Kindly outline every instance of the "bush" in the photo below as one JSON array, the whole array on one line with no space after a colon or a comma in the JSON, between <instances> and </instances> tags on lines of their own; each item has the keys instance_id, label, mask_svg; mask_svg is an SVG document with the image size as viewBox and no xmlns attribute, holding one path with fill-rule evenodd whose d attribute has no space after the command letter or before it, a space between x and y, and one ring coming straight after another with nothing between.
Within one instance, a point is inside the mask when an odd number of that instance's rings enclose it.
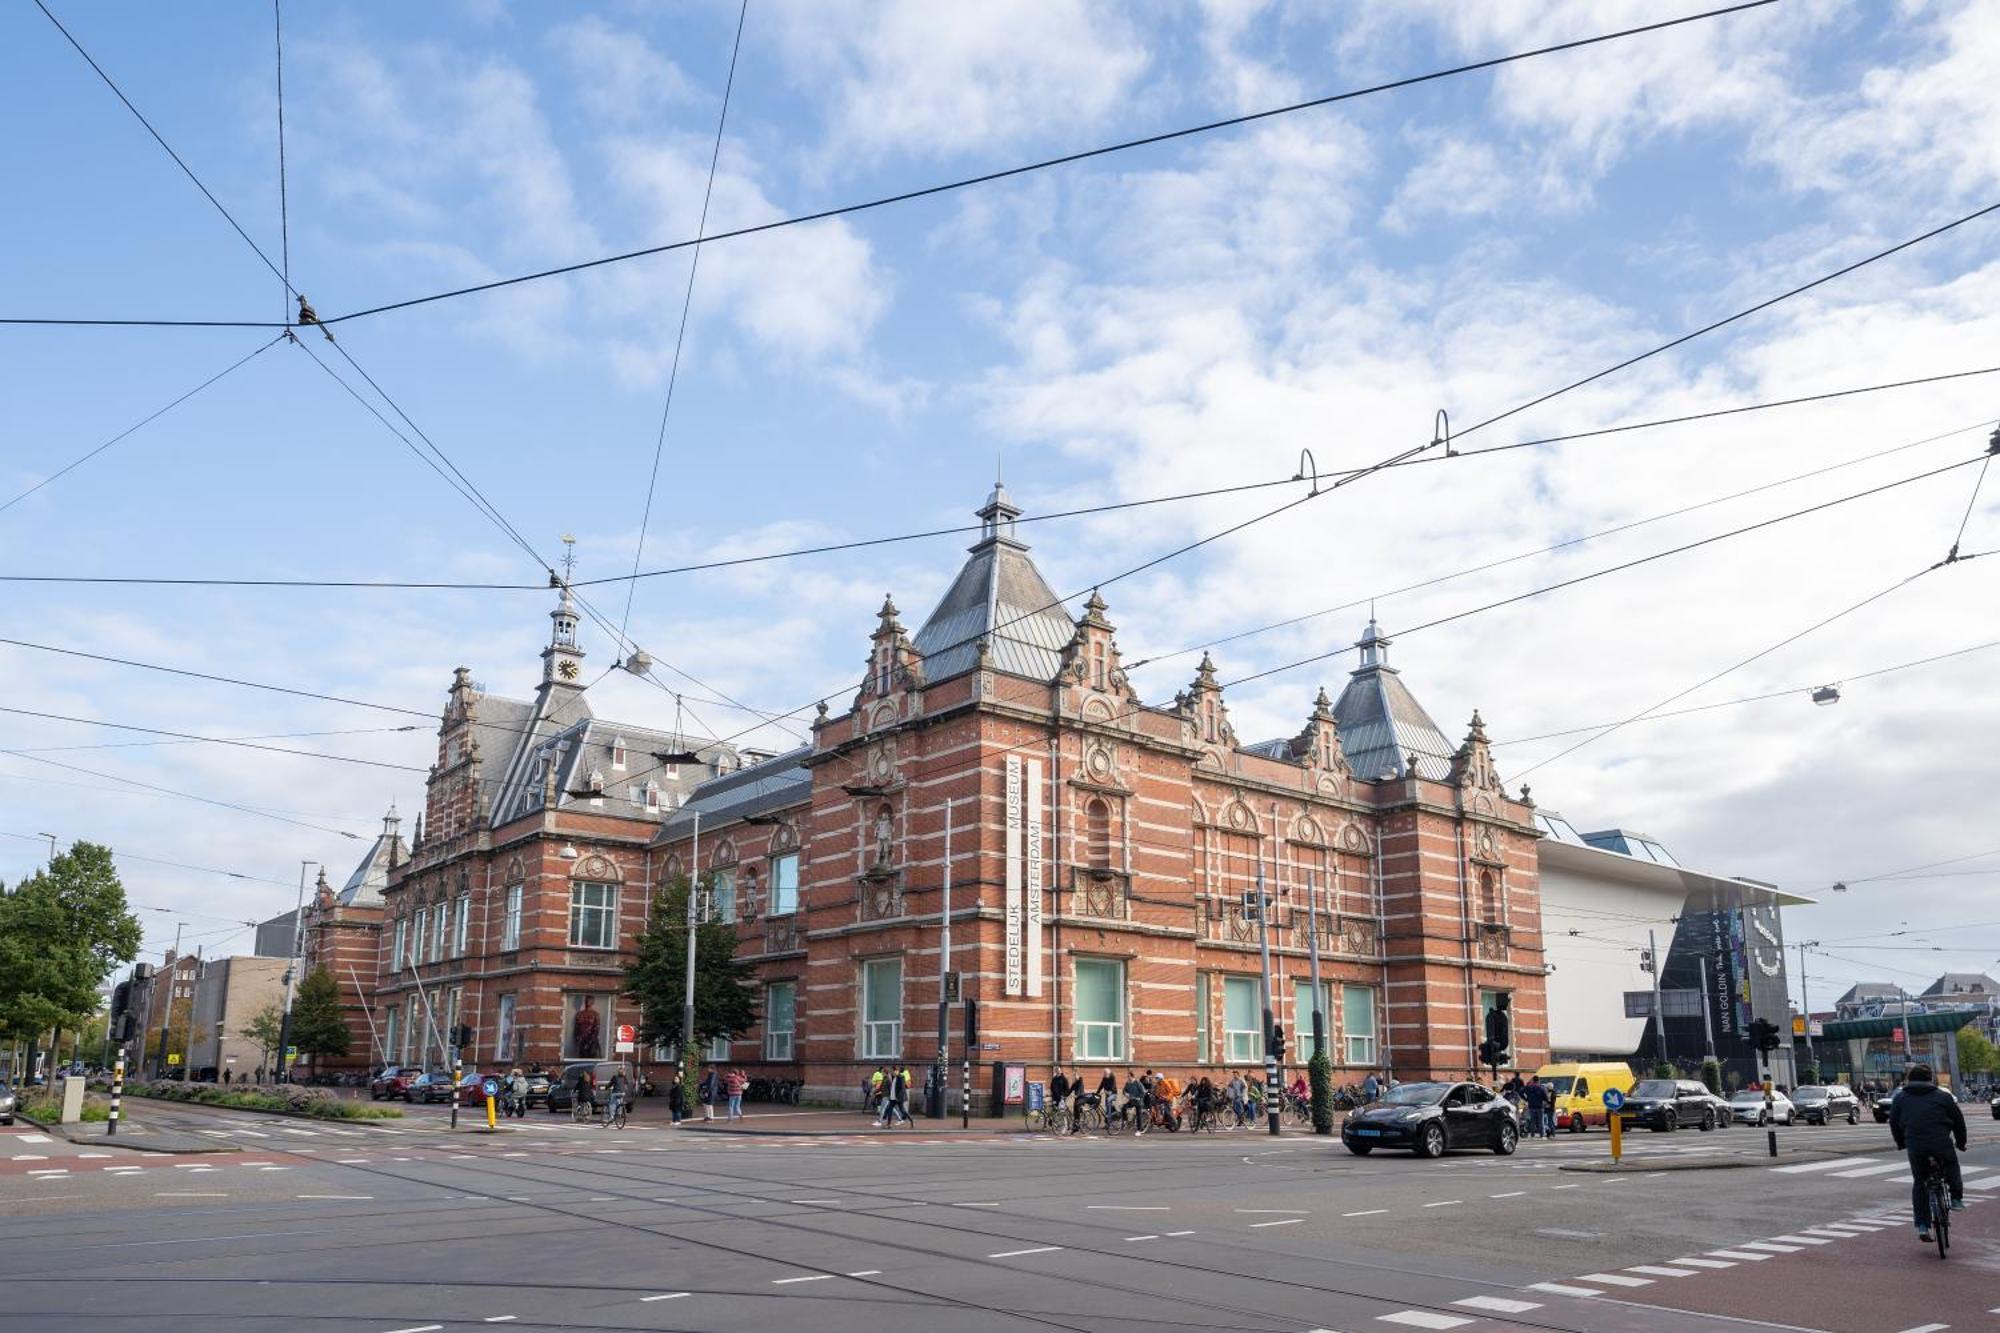
<instances>
[{"instance_id":1,"label":"bush","mask_svg":"<svg viewBox=\"0 0 2000 1333\"><path fill-rule=\"evenodd\" d=\"M1669 1062L1661 1061L1653 1065L1652 1077L1658 1079L1666 1079L1675 1077L1675 1069Z\"/></svg>"},{"instance_id":2,"label":"bush","mask_svg":"<svg viewBox=\"0 0 2000 1333\"><path fill-rule=\"evenodd\" d=\"M41 1093L18 1103L17 1109L26 1118L44 1123L60 1122L62 1110L60 1098ZM102 1122L108 1120L108 1103L87 1095L80 1117L83 1122Z\"/></svg>"},{"instance_id":3,"label":"bush","mask_svg":"<svg viewBox=\"0 0 2000 1333\"><path fill-rule=\"evenodd\" d=\"M1323 1051L1316 1051L1307 1064L1311 1099L1311 1114L1315 1134L1330 1135L1333 1129L1333 1085L1331 1061Z\"/></svg>"},{"instance_id":4,"label":"bush","mask_svg":"<svg viewBox=\"0 0 2000 1333\"><path fill-rule=\"evenodd\" d=\"M1713 1093L1720 1094L1722 1089L1721 1067L1719 1061L1713 1058L1703 1060L1699 1076L1703 1084Z\"/></svg>"},{"instance_id":5,"label":"bush","mask_svg":"<svg viewBox=\"0 0 2000 1333\"><path fill-rule=\"evenodd\" d=\"M163 1100L195 1103L226 1108L300 1115L326 1119L368 1119L401 1118L401 1110L342 1099L325 1089L292 1085L279 1085L255 1090L227 1088L220 1085L156 1080L130 1088L131 1095Z\"/></svg>"}]
</instances>

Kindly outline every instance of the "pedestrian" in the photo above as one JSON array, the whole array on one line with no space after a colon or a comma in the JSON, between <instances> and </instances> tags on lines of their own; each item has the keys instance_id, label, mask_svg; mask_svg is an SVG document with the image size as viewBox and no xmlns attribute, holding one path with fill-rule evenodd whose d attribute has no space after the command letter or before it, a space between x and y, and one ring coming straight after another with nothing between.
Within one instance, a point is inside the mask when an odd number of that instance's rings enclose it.
<instances>
[{"instance_id":1,"label":"pedestrian","mask_svg":"<svg viewBox=\"0 0 2000 1333\"><path fill-rule=\"evenodd\" d=\"M669 1087L668 1102L672 1124L677 1125L686 1118L687 1108L685 1090L681 1081L677 1078Z\"/></svg>"},{"instance_id":2,"label":"pedestrian","mask_svg":"<svg viewBox=\"0 0 2000 1333\"><path fill-rule=\"evenodd\" d=\"M711 1065L703 1070L698 1084L697 1093L702 1109L702 1118L705 1123L712 1122L714 1118L714 1108L720 1092L720 1080L717 1070Z\"/></svg>"},{"instance_id":3,"label":"pedestrian","mask_svg":"<svg viewBox=\"0 0 2000 1333\"><path fill-rule=\"evenodd\" d=\"M1931 1067L1923 1064L1911 1065L1890 1110L1889 1124L1896 1147L1907 1151L1911 1172L1914 1219L1920 1242L1931 1240L1929 1205L1925 1190L1926 1160L1935 1157L1940 1162L1949 1190L1951 1211L1963 1210L1964 1184L1957 1154L1967 1149L1968 1131L1964 1116L1952 1094L1937 1087Z\"/></svg>"},{"instance_id":4,"label":"pedestrian","mask_svg":"<svg viewBox=\"0 0 2000 1333\"><path fill-rule=\"evenodd\" d=\"M1071 1082L1058 1065L1053 1072L1048 1087L1048 1103L1051 1109L1068 1100Z\"/></svg>"},{"instance_id":5,"label":"pedestrian","mask_svg":"<svg viewBox=\"0 0 2000 1333\"><path fill-rule=\"evenodd\" d=\"M1375 1073L1371 1071L1364 1080L1361 1089L1364 1104L1373 1103L1379 1094L1379 1083Z\"/></svg>"},{"instance_id":6,"label":"pedestrian","mask_svg":"<svg viewBox=\"0 0 2000 1333\"><path fill-rule=\"evenodd\" d=\"M872 1114L875 1126L879 1127L883 1124L887 1110L888 1073L886 1065L879 1064L867 1082L867 1104Z\"/></svg>"},{"instance_id":7,"label":"pedestrian","mask_svg":"<svg viewBox=\"0 0 2000 1333\"><path fill-rule=\"evenodd\" d=\"M232 1071L225 1069L223 1079L225 1086L230 1085L232 1081L231 1076Z\"/></svg>"},{"instance_id":8,"label":"pedestrian","mask_svg":"<svg viewBox=\"0 0 2000 1333\"><path fill-rule=\"evenodd\" d=\"M1535 1076L1522 1089L1521 1096L1526 1109L1525 1130L1528 1134L1539 1137L1550 1137L1553 1129L1545 1122L1545 1115L1549 1107L1549 1090Z\"/></svg>"},{"instance_id":9,"label":"pedestrian","mask_svg":"<svg viewBox=\"0 0 2000 1333\"><path fill-rule=\"evenodd\" d=\"M897 1066L889 1071L886 1077L882 1119L876 1123L893 1128L899 1123L913 1124L907 1108L911 1076L907 1067Z\"/></svg>"},{"instance_id":10,"label":"pedestrian","mask_svg":"<svg viewBox=\"0 0 2000 1333\"><path fill-rule=\"evenodd\" d=\"M1247 1084L1240 1071L1232 1071L1231 1077L1226 1085L1226 1095L1233 1114L1232 1128L1242 1128L1248 1121L1248 1089Z\"/></svg>"},{"instance_id":11,"label":"pedestrian","mask_svg":"<svg viewBox=\"0 0 2000 1333\"><path fill-rule=\"evenodd\" d=\"M733 1068L722 1076L722 1089L727 1099L727 1120L734 1121L743 1120L742 1101L744 1092L748 1082L747 1077L741 1069Z\"/></svg>"}]
</instances>

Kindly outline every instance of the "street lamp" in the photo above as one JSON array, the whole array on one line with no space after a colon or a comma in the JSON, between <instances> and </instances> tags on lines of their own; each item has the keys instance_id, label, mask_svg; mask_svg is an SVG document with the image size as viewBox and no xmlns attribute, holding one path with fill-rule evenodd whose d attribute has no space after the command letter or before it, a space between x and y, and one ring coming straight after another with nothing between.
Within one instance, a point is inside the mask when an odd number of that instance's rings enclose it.
<instances>
[{"instance_id":1,"label":"street lamp","mask_svg":"<svg viewBox=\"0 0 2000 1333\"><path fill-rule=\"evenodd\" d=\"M1817 706L1828 706L1838 703L1841 697L1840 691L1837 685L1829 684L1815 688L1811 694L1811 700Z\"/></svg>"},{"instance_id":2,"label":"street lamp","mask_svg":"<svg viewBox=\"0 0 2000 1333\"><path fill-rule=\"evenodd\" d=\"M320 863L302 860L294 917L294 937L284 977L285 991L277 1057L279 1082L288 1082L290 1072L287 1057L290 1046L293 1002L303 938L303 899L306 883L307 869Z\"/></svg>"}]
</instances>

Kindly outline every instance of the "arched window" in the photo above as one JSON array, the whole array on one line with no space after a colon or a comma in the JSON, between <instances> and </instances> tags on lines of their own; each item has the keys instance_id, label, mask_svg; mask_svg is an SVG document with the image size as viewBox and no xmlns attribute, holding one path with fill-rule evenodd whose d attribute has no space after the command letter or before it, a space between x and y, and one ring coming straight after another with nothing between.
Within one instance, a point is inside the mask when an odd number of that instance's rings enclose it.
<instances>
[{"instance_id":1,"label":"arched window","mask_svg":"<svg viewBox=\"0 0 2000 1333\"><path fill-rule=\"evenodd\" d=\"M1094 687L1100 690L1107 689L1107 652L1105 643L1100 640L1092 644L1092 666Z\"/></svg>"},{"instance_id":2,"label":"arched window","mask_svg":"<svg viewBox=\"0 0 2000 1333\"><path fill-rule=\"evenodd\" d=\"M1085 807L1086 854L1088 866L1094 870L1108 870L1112 869L1111 814L1108 802L1103 797L1093 797Z\"/></svg>"},{"instance_id":3,"label":"arched window","mask_svg":"<svg viewBox=\"0 0 2000 1333\"><path fill-rule=\"evenodd\" d=\"M1500 924L1502 919L1500 898L1496 878L1490 870L1483 870L1480 875L1480 887L1482 920L1489 924Z\"/></svg>"}]
</instances>

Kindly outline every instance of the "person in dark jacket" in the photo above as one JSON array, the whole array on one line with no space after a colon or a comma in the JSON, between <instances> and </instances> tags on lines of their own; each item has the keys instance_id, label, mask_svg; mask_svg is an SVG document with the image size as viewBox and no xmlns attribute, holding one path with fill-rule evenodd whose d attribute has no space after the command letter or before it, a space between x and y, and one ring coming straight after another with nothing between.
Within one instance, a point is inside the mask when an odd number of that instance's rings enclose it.
<instances>
[{"instance_id":1,"label":"person in dark jacket","mask_svg":"<svg viewBox=\"0 0 2000 1333\"><path fill-rule=\"evenodd\" d=\"M1933 1070L1925 1064L1912 1065L1891 1105L1889 1124L1896 1146L1908 1153L1913 1182L1912 1193L1914 1219L1920 1241L1931 1240L1929 1209L1924 1187L1927 1156L1939 1158L1949 1187L1952 1211L1963 1210L1963 1184L1957 1153L1966 1149L1968 1138L1967 1125L1955 1098L1935 1084Z\"/></svg>"}]
</instances>

